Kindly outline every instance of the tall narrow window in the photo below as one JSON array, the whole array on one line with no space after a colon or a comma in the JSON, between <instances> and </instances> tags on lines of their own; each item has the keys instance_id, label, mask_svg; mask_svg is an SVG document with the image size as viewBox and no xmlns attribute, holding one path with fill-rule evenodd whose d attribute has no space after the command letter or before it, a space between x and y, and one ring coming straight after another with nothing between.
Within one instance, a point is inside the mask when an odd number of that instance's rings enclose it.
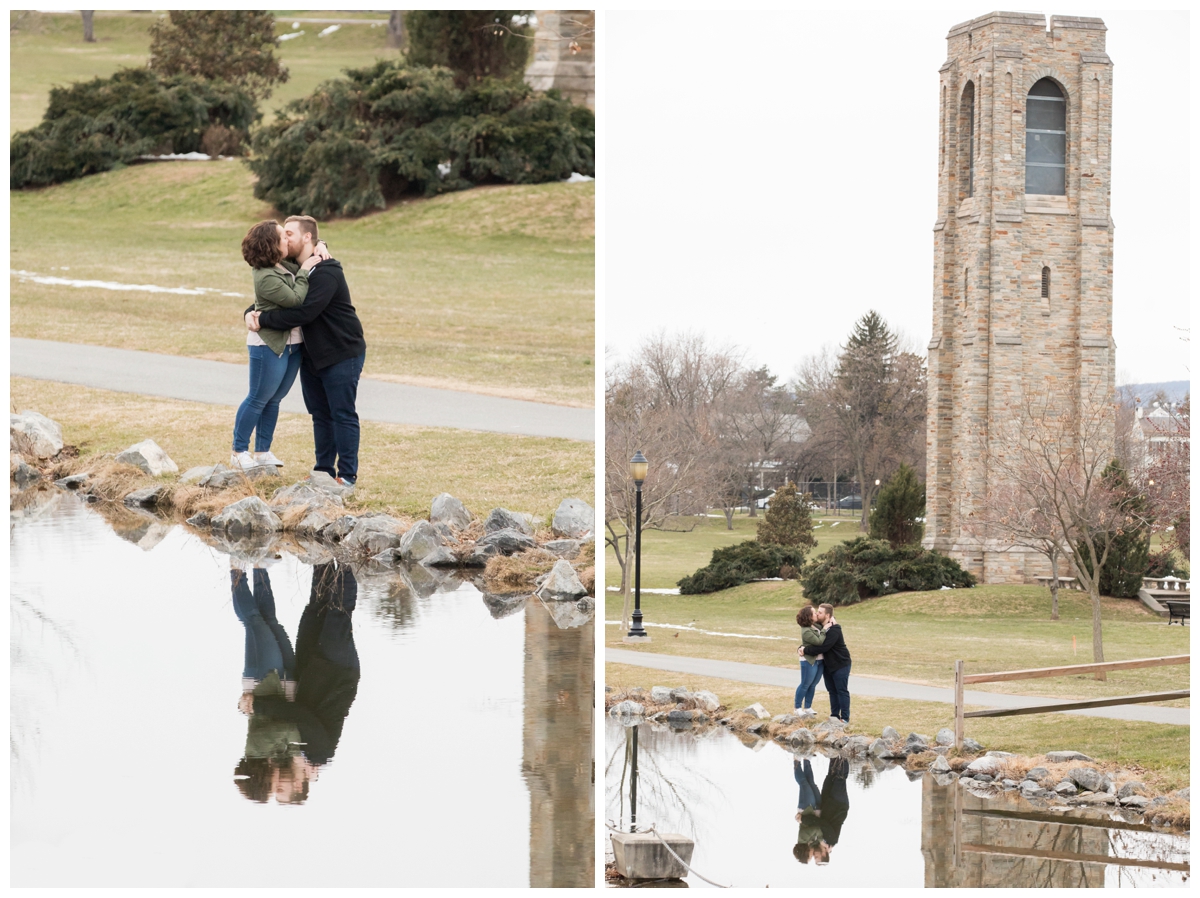
<instances>
[{"instance_id":1,"label":"tall narrow window","mask_svg":"<svg viewBox=\"0 0 1200 898\"><path fill-rule=\"evenodd\" d=\"M1043 78L1033 86L1027 98L1026 119L1026 194L1065 195L1066 175L1066 102L1059 87L1049 78Z\"/></svg>"},{"instance_id":2,"label":"tall narrow window","mask_svg":"<svg viewBox=\"0 0 1200 898\"><path fill-rule=\"evenodd\" d=\"M1050 295L1050 269L1047 267L1043 267L1041 275L1041 297L1048 299Z\"/></svg>"},{"instance_id":3,"label":"tall narrow window","mask_svg":"<svg viewBox=\"0 0 1200 898\"><path fill-rule=\"evenodd\" d=\"M969 82L964 90L962 98L962 108L961 131L965 138L967 170L967 197L972 197L973 193L975 166L975 159L974 146L975 140L974 87L973 82Z\"/></svg>"}]
</instances>

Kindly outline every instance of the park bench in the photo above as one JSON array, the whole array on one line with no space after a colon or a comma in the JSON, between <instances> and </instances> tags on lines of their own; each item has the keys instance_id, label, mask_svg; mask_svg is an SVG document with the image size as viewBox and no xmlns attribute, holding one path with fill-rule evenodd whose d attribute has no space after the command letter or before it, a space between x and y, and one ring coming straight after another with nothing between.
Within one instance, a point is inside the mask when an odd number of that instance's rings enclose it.
<instances>
[{"instance_id":1,"label":"park bench","mask_svg":"<svg viewBox=\"0 0 1200 898\"><path fill-rule=\"evenodd\" d=\"M1068 589L1080 590L1081 588L1075 577L1058 576L1059 588ZM1049 576L1038 576L1034 578L1038 584L1049 588L1054 578Z\"/></svg>"},{"instance_id":2,"label":"park bench","mask_svg":"<svg viewBox=\"0 0 1200 898\"><path fill-rule=\"evenodd\" d=\"M1157 597L1158 600L1168 611L1169 616L1168 625L1177 620L1180 622L1181 626L1186 626L1186 622L1190 617L1190 600L1183 600Z\"/></svg>"}]
</instances>

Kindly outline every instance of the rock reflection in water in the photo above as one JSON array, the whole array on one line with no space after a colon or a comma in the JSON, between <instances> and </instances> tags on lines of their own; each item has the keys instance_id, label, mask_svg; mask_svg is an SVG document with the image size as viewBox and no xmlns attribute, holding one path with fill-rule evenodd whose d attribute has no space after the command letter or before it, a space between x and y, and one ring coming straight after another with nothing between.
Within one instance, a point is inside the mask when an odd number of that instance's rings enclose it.
<instances>
[{"instance_id":1,"label":"rock reflection in water","mask_svg":"<svg viewBox=\"0 0 1200 898\"><path fill-rule=\"evenodd\" d=\"M238 706L249 718L245 752L235 771L236 786L247 799L265 804L273 796L279 803L298 804L307 800L310 781L315 781L322 766L332 760L359 683L360 665L353 635L352 615L357 601L357 582L350 566L327 563L313 567L310 599L301 616L294 653L285 629L278 623L268 570L256 566L249 572L236 566L230 573L233 607L245 630L245 663L243 673L243 694Z\"/></svg>"},{"instance_id":2,"label":"rock reflection in water","mask_svg":"<svg viewBox=\"0 0 1200 898\"><path fill-rule=\"evenodd\" d=\"M985 797L972 794L952 780L941 786L930 774L922 783L922 853L925 859L925 886L930 887L1083 888L1113 886L1160 886L1185 884L1189 876L1190 848L1187 836L1153 832L1149 825L1080 814L1051 813L1037 808L1008 792Z\"/></svg>"}]
</instances>

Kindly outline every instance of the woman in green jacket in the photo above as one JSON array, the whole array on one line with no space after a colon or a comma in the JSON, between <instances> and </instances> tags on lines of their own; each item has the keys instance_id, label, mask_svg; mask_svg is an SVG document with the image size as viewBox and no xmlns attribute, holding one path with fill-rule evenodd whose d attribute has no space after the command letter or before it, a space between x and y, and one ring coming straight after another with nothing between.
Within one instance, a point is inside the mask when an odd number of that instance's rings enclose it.
<instances>
[{"instance_id":1,"label":"woman in green jacket","mask_svg":"<svg viewBox=\"0 0 1200 898\"><path fill-rule=\"evenodd\" d=\"M303 340L300 327L286 331L266 329L246 332L249 357L249 393L236 413L230 465L244 470L258 466L283 464L270 450L281 401L293 385L301 363L300 346ZM272 219L255 224L241 242L243 257L253 270L256 311L293 308L302 304L307 293L309 271L328 256L327 252L314 253L301 265L286 261L288 246L284 229ZM249 442L252 431L255 435L255 454L249 454Z\"/></svg>"},{"instance_id":2,"label":"woman in green jacket","mask_svg":"<svg viewBox=\"0 0 1200 898\"><path fill-rule=\"evenodd\" d=\"M814 717L815 713L812 709L816 683L821 680L823 672L823 654L808 658L803 651L805 645L822 645L823 635L821 628L815 625L815 613L811 605L805 605L797 615L797 623L801 628L802 644L798 649L800 661L801 681L795 692L794 709L796 715L802 717Z\"/></svg>"}]
</instances>

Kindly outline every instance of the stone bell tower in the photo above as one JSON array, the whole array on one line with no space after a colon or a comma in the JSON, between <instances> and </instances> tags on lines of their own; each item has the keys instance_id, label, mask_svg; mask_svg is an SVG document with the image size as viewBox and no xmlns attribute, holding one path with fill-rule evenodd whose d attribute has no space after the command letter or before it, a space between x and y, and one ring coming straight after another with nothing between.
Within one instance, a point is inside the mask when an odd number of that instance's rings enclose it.
<instances>
[{"instance_id":1,"label":"stone bell tower","mask_svg":"<svg viewBox=\"0 0 1200 898\"><path fill-rule=\"evenodd\" d=\"M984 582L1022 582L1049 571L1047 562L1037 553L985 544L963 524L992 483L979 448L984 439L992 453L1000 449L998 424L1018 409L1028 389L1066 403L1113 393L1115 373L1112 322L1113 225L1110 216L1112 63L1105 51L1105 26L1099 18L1051 17L995 11L952 28L947 36L948 58L940 70L938 218L934 226L933 336L928 348L927 507L925 546L949 554Z\"/></svg>"}]
</instances>

